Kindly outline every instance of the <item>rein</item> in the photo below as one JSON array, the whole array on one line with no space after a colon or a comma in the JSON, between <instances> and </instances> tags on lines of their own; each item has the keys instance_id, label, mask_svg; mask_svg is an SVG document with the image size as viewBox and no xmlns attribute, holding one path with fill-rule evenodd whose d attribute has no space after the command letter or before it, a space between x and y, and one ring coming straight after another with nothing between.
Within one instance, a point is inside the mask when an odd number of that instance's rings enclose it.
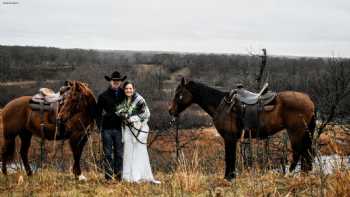
<instances>
[{"instance_id":1,"label":"rein","mask_svg":"<svg viewBox=\"0 0 350 197\"><path fill-rule=\"evenodd\" d=\"M136 139L139 143L146 145L149 143L145 142L142 142L138 137L140 133L152 133L149 131L145 131L141 130L141 128L139 129L135 127L130 123L126 123L125 125L127 126L132 134ZM137 131L137 136L133 131L133 129Z\"/></svg>"},{"instance_id":2,"label":"rein","mask_svg":"<svg viewBox=\"0 0 350 197\"><path fill-rule=\"evenodd\" d=\"M85 137L90 135L90 132L87 131L90 129L91 124L89 124L86 128L85 126L81 119L79 117L79 121L81 125L85 132L84 133L80 138L78 142L79 145Z\"/></svg>"}]
</instances>

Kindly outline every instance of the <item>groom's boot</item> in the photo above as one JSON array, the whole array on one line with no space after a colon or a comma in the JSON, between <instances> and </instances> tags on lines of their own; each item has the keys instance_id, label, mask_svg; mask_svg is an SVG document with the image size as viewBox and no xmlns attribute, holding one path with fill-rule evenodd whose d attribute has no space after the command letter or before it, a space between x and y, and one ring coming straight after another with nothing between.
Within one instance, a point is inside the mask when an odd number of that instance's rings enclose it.
<instances>
[{"instance_id":1,"label":"groom's boot","mask_svg":"<svg viewBox=\"0 0 350 197\"><path fill-rule=\"evenodd\" d=\"M105 179L108 181L112 180L112 174L107 172L105 174Z\"/></svg>"},{"instance_id":2,"label":"groom's boot","mask_svg":"<svg viewBox=\"0 0 350 197\"><path fill-rule=\"evenodd\" d=\"M115 170L114 175L114 177L116 181L121 181L122 177L121 174L121 172L116 172Z\"/></svg>"},{"instance_id":3,"label":"groom's boot","mask_svg":"<svg viewBox=\"0 0 350 197\"><path fill-rule=\"evenodd\" d=\"M109 181L113 179L113 171L111 166L107 161L105 164L105 178L108 182Z\"/></svg>"}]
</instances>

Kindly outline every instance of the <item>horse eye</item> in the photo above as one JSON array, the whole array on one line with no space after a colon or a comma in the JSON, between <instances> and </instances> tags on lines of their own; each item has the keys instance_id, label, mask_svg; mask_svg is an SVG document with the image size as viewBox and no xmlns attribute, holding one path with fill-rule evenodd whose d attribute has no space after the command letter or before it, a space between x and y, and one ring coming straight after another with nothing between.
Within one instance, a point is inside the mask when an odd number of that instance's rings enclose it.
<instances>
[{"instance_id":1,"label":"horse eye","mask_svg":"<svg viewBox=\"0 0 350 197\"><path fill-rule=\"evenodd\" d=\"M183 99L183 95L180 95L179 98L179 100L182 100Z\"/></svg>"}]
</instances>

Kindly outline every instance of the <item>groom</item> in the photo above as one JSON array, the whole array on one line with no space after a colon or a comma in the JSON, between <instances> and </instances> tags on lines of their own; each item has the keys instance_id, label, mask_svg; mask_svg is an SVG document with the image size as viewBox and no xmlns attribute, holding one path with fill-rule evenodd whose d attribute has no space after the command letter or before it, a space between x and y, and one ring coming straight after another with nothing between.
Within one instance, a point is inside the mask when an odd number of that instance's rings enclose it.
<instances>
[{"instance_id":1,"label":"groom","mask_svg":"<svg viewBox=\"0 0 350 197\"><path fill-rule=\"evenodd\" d=\"M111 180L114 173L114 179L121 180L122 165L123 159L123 145L122 141L121 120L115 113L116 111L116 106L122 102L125 97L124 91L120 88L122 81L126 80L126 76L122 76L118 71L114 71L110 76L105 76L105 79L109 82L109 86L103 93L98 96L97 109L97 125L101 132L103 146L104 160L103 160L105 171L105 176L106 180Z\"/></svg>"}]
</instances>

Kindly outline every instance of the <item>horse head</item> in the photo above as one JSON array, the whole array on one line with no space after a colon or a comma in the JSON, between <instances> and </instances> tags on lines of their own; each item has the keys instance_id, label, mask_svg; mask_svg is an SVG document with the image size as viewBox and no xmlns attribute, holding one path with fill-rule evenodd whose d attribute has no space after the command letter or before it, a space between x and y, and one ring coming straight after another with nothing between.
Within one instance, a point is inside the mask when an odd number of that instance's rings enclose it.
<instances>
[{"instance_id":1,"label":"horse head","mask_svg":"<svg viewBox=\"0 0 350 197\"><path fill-rule=\"evenodd\" d=\"M82 82L78 81L66 81L64 86L60 89L60 92L63 98L61 105L60 105L58 113L57 118L60 121L65 122L70 119L75 115L79 113L83 113L90 108L92 104L96 104L96 100L91 90L88 86L88 85Z\"/></svg>"},{"instance_id":2,"label":"horse head","mask_svg":"<svg viewBox=\"0 0 350 197\"><path fill-rule=\"evenodd\" d=\"M191 82L188 82L184 77L183 79L182 77L181 82L176 89L174 98L173 99L169 106L169 111L170 115L177 117L178 115L193 103L193 96L190 90L190 86Z\"/></svg>"}]
</instances>

